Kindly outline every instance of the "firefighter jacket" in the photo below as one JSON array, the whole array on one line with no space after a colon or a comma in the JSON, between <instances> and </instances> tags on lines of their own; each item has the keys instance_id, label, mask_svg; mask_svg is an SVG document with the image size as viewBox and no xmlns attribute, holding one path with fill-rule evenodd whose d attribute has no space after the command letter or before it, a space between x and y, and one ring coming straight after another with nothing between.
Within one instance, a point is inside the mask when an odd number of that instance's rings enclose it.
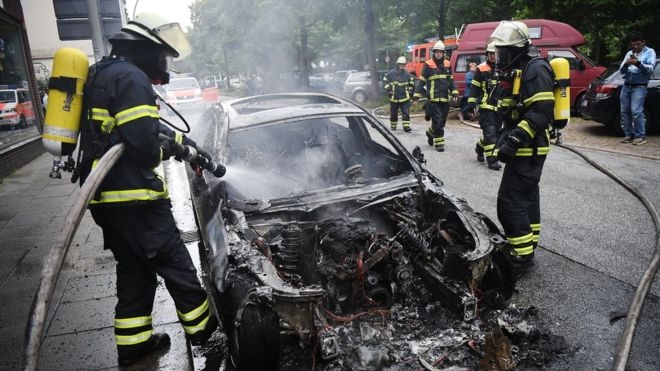
<instances>
[{"instance_id":1,"label":"firefighter jacket","mask_svg":"<svg viewBox=\"0 0 660 371\"><path fill-rule=\"evenodd\" d=\"M85 89L84 103L81 121L83 160L91 166L81 166L81 184L105 152L114 145L120 142L125 145L125 152L105 177L95 196L90 202L89 207L122 205L164 201L169 199L168 191L164 181L155 169L161 162L162 154L159 137L159 114L150 80L144 72L125 58L108 57L91 67Z\"/></svg>"},{"instance_id":2,"label":"firefighter jacket","mask_svg":"<svg viewBox=\"0 0 660 371\"><path fill-rule=\"evenodd\" d=\"M516 157L545 156L549 153L549 126L553 122L554 112L554 97L553 93L554 83L554 74L550 65L546 60L538 57L531 58L527 57L522 72L520 93L517 97L508 86L513 86L513 78L511 78L499 84L507 86L508 96L501 100L504 117L504 126L505 132L519 139L521 144L516 153Z\"/></svg>"},{"instance_id":3,"label":"firefighter jacket","mask_svg":"<svg viewBox=\"0 0 660 371\"><path fill-rule=\"evenodd\" d=\"M396 102L400 103L410 101L411 95L414 89L414 80L411 74L407 70L396 68L386 74L383 79L384 89L388 94L390 102Z\"/></svg>"},{"instance_id":4,"label":"firefighter jacket","mask_svg":"<svg viewBox=\"0 0 660 371\"><path fill-rule=\"evenodd\" d=\"M497 86L497 75L495 71L494 64L486 61L478 65L470 87L469 86L470 92L468 98L468 103L474 103L478 106L480 110L486 110L497 111L498 101L492 93L494 88Z\"/></svg>"},{"instance_id":5,"label":"firefighter jacket","mask_svg":"<svg viewBox=\"0 0 660 371\"><path fill-rule=\"evenodd\" d=\"M444 60L443 65L439 66L435 59L431 59L426 61L421 71L419 81L414 94L415 97L420 98L426 95L430 102L440 102L449 103L449 95L458 95L458 91L455 86L451 69L449 66L449 61Z\"/></svg>"}]
</instances>

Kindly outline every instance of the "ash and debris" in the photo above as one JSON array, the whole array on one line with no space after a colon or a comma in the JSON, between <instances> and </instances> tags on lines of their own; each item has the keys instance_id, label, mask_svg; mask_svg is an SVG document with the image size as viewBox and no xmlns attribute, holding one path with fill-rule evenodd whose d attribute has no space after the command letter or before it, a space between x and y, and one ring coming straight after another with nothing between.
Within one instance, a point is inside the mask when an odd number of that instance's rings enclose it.
<instances>
[{"instance_id":1,"label":"ash and debris","mask_svg":"<svg viewBox=\"0 0 660 371\"><path fill-rule=\"evenodd\" d=\"M566 363L576 351L569 346L563 337L553 334L535 307L520 309L513 305L505 309L483 313L481 318L468 322L459 320L438 302L413 306L394 305L386 312L379 311L372 314L366 314L347 322L329 321L325 330L336 334L338 355L331 360L324 360L318 345L302 347L293 335L290 342L283 342L279 369L283 371L296 370L390 370L394 371L413 370L451 371L464 370L519 370L566 369Z\"/></svg>"}]
</instances>

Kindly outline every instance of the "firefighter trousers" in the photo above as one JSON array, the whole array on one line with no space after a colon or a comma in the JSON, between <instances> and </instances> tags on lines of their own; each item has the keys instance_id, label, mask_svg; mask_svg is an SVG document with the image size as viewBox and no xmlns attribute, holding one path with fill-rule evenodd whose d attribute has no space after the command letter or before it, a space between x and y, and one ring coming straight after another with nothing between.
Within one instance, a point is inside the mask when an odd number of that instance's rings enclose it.
<instances>
[{"instance_id":1,"label":"firefighter trousers","mask_svg":"<svg viewBox=\"0 0 660 371\"><path fill-rule=\"evenodd\" d=\"M406 101L404 102L390 102L390 124L392 129L396 129L397 125L398 117L398 113L400 109L401 112L402 124L403 128L410 128L410 111L411 101Z\"/></svg>"},{"instance_id":2,"label":"firefighter trousers","mask_svg":"<svg viewBox=\"0 0 660 371\"><path fill-rule=\"evenodd\" d=\"M92 215L95 221L103 230L104 248L111 250L117 263L116 268L116 284L118 301L115 308L115 337L120 351L138 348L146 343L153 332L151 320L154 299L157 286L157 275L162 277L168 291L174 300L178 316L186 334L190 335L203 330L211 315L206 292L198 280L195 267L177 228L168 202L155 202L137 206L91 209Z\"/></svg>"},{"instance_id":3,"label":"firefighter trousers","mask_svg":"<svg viewBox=\"0 0 660 371\"><path fill-rule=\"evenodd\" d=\"M500 114L492 110L482 109L479 113L479 124L482 131L482 137L478 140L476 148L478 153L484 154L489 163L497 161L497 147L498 131L502 123L502 119Z\"/></svg>"},{"instance_id":4,"label":"firefighter trousers","mask_svg":"<svg viewBox=\"0 0 660 371\"><path fill-rule=\"evenodd\" d=\"M433 143L436 148L440 147L444 147L444 128L446 123L447 117L449 110L449 104L446 102L429 102L429 111L431 118L431 125L427 132L427 136L433 139Z\"/></svg>"},{"instance_id":5,"label":"firefighter trousers","mask_svg":"<svg viewBox=\"0 0 660 371\"><path fill-rule=\"evenodd\" d=\"M515 252L519 256L531 255L538 244L541 226L540 213L540 207L539 184L544 163L545 156L534 155L525 157L517 157L507 162L502 177L497 199L497 213L499 221L503 228L509 245Z\"/></svg>"}]
</instances>

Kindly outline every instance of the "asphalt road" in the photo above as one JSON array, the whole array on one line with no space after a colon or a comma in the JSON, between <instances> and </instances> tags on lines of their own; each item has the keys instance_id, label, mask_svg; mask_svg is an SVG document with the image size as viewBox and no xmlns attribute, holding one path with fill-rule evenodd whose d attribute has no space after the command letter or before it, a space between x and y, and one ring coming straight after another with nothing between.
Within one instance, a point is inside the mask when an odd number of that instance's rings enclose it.
<instances>
[{"instance_id":1,"label":"asphalt road","mask_svg":"<svg viewBox=\"0 0 660 371\"><path fill-rule=\"evenodd\" d=\"M540 318L545 319L554 334L563 336L575 352L570 356L559 356L551 369L566 370L610 370L626 320L610 321L611 312L627 311L637 286L655 251L656 237L652 218L642 203L626 189L568 149L553 146L546 162L541 183L542 230L535 270L520 281L510 304L522 307L536 306ZM413 132L408 134L400 130L395 134L410 151L417 145L423 149L429 170L443 180L446 190L466 199L474 209L497 221L496 200L501 172L487 169L486 165L475 160L474 145L481 133L479 129L463 125L451 114L445 131L446 151L440 154L427 145L424 132L429 124L419 118L412 118ZM595 123L574 118L564 132L564 145L577 149L637 189L652 202L655 208L660 209L660 137L650 136L647 146L623 145L603 127ZM628 370L660 370L660 329L658 296L660 292L657 275L645 302L637 327L628 364Z\"/></svg>"}]
</instances>

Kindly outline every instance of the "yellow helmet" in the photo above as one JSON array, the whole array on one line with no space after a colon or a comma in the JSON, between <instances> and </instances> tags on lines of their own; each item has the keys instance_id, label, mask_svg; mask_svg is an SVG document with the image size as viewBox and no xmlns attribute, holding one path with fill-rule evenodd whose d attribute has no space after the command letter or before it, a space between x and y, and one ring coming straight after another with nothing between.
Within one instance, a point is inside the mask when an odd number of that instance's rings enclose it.
<instances>
[{"instance_id":1,"label":"yellow helmet","mask_svg":"<svg viewBox=\"0 0 660 371\"><path fill-rule=\"evenodd\" d=\"M127 32L138 35L157 44L162 45L171 51L172 56L178 59L182 59L189 55L191 51L191 47L179 23L169 21L156 13L138 13L122 30L122 32Z\"/></svg>"},{"instance_id":2,"label":"yellow helmet","mask_svg":"<svg viewBox=\"0 0 660 371\"><path fill-rule=\"evenodd\" d=\"M432 50L432 51L436 51L437 50L441 51L445 51L445 46L443 42L444 41L438 41L433 45Z\"/></svg>"},{"instance_id":3,"label":"yellow helmet","mask_svg":"<svg viewBox=\"0 0 660 371\"><path fill-rule=\"evenodd\" d=\"M525 23L518 21L502 21L493 32L488 40L488 44L493 43L495 47L511 46L518 47L524 47L531 44L528 28Z\"/></svg>"},{"instance_id":4,"label":"yellow helmet","mask_svg":"<svg viewBox=\"0 0 660 371\"><path fill-rule=\"evenodd\" d=\"M407 62L407 60L405 56L401 56L397 58L396 63L399 64L406 64Z\"/></svg>"}]
</instances>

